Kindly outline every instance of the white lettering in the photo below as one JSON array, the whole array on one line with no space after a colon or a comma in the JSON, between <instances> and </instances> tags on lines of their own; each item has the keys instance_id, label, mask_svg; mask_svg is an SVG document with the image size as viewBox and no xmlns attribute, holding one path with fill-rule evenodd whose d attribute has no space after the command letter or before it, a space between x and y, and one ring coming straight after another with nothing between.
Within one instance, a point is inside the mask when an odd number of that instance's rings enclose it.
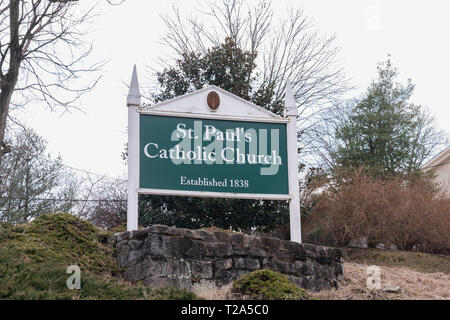
<instances>
[{"instance_id":1,"label":"white lettering","mask_svg":"<svg viewBox=\"0 0 450 320\"><path fill-rule=\"evenodd\" d=\"M182 139L186 137L186 129L185 131L186 125L183 123L179 123L177 126L177 131L181 133L179 135L177 132L177 138L181 138Z\"/></svg>"},{"instance_id":2,"label":"white lettering","mask_svg":"<svg viewBox=\"0 0 450 320\"><path fill-rule=\"evenodd\" d=\"M145 145L144 150L144 154L149 158L155 158L159 155L155 155L153 156L148 153L148 148L150 145L155 146L158 151L158 144L154 143L149 143Z\"/></svg>"}]
</instances>

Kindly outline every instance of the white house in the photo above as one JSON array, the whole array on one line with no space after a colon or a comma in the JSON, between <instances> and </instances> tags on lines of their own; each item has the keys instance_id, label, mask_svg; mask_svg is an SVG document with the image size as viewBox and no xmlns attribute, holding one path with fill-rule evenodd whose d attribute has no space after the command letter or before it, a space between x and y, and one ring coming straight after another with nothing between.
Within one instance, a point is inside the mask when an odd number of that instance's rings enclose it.
<instances>
[{"instance_id":1,"label":"white house","mask_svg":"<svg viewBox=\"0 0 450 320\"><path fill-rule=\"evenodd\" d=\"M450 146L449 146L436 156L422 166L423 171L432 171L436 176L435 180L445 188L448 195L450 198Z\"/></svg>"}]
</instances>

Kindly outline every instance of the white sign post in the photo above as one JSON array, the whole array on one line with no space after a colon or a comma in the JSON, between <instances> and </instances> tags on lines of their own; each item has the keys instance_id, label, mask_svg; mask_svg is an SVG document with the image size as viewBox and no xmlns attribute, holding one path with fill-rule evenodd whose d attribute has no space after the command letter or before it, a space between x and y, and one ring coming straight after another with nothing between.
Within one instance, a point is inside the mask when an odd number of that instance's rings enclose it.
<instances>
[{"instance_id":1,"label":"white sign post","mask_svg":"<svg viewBox=\"0 0 450 320\"><path fill-rule=\"evenodd\" d=\"M285 101L285 115L289 120L287 127L288 153L288 164L289 192L291 196L289 205L290 215L290 231L291 241L301 243L301 226L300 207L299 188L298 165L298 152L297 121L298 111L289 81L286 86Z\"/></svg>"},{"instance_id":2,"label":"white sign post","mask_svg":"<svg viewBox=\"0 0 450 320\"><path fill-rule=\"evenodd\" d=\"M128 115L128 192L127 215L127 231L138 230L138 193L167 195L238 198L276 200L289 200L291 240L301 244L300 201L299 196L297 118L298 112L294 97L289 82L286 87L285 118L283 118L217 87L213 86L199 90L195 92L160 103L145 109L139 110L141 103L136 67L134 66L127 99ZM140 189L139 177L140 173L140 127L140 115L146 115L236 121L248 121L258 123L277 123L286 125L287 163L288 188L286 185L284 193L275 194L271 192L267 193L217 192L179 190L173 189L169 190L144 188ZM209 104L216 104L214 110L208 109L207 100ZM154 175L143 175L147 180ZM149 165L142 168L157 168ZM146 126L143 130L147 128L155 128ZM159 131L154 131L157 136ZM163 180L168 180L166 175ZM219 104L226 106L221 108ZM267 186L271 184L261 184ZM165 127L160 128L164 131Z\"/></svg>"},{"instance_id":3,"label":"white sign post","mask_svg":"<svg viewBox=\"0 0 450 320\"><path fill-rule=\"evenodd\" d=\"M131 81L127 98L128 116L128 143L127 147L128 157L128 188L127 211L127 231L138 230L138 199L139 177L139 116L138 109L141 104L141 96L139 91L139 87L137 75L136 66L134 66Z\"/></svg>"}]
</instances>

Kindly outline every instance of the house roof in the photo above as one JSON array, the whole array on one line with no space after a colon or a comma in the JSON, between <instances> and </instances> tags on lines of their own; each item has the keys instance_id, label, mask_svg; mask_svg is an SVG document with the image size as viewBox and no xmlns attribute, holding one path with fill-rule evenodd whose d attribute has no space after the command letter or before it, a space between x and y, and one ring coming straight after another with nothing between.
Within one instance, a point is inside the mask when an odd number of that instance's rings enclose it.
<instances>
[{"instance_id":1,"label":"house roof","mask_svg":"<svg viewBox=\"0 0 450 320\"><path fill-rule=\"evenodd\" d=\"M422 169L429 169L436 166L441 165L448 163L450 163L450 146L449 146L446 148L437 155L422 166Z\"/></svg>"},{"instance_id":2,"label":"house roof","mask_svg":"<svg viewBox=\"0 0 450 320\"><path fill-rule=\"evenodd\" d=\"M218 116L231 116L247 118L248 117L266 119L283 119L283 118L263 108L252 103L216 86L212 85L205 88L177 97L156 104L145 108L141 110L142 113L155 111L184 113L187 114L214 114ZM220 97L220 106L216 111L212 112L208 109L206 96L212 91L216 91Z\"/></svg>"}]
</instances>

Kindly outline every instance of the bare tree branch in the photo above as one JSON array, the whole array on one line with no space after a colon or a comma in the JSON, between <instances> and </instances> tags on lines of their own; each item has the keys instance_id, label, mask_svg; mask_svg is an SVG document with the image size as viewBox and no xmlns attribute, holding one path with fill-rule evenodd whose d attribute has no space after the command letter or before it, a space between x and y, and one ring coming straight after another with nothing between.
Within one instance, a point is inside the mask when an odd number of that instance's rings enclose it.
<instances>
[{"instance_id":1,"label":"bare tree branch","mask_svg":"<svg viewBox=\"0 0 450 320\"><path fill-rule=\"evenodd\" d=\"M92 50L92 46L85 41L88 31L85 26L94 15L94 6L83 9L77 1L19 0L5 0L0 2L0 143L4 142L6 124L11 107L24 104L31 100L43 101L52 111L57 107L61 107L65 110L72 108L77 108L76 103L83 94L92 90L99 80L99 77L89 83L80 85L78 80L87 73L96 73L105 62L94 63L86 67L86 61ZM118 5L124 1L106 0L110 5Z\"/></svg>"},{"instance_id":2,"label":"bare tree branch","mask_svg":"<svg viewBox=\"0 0 450 320\"><path fill-rule=\"evenodd\" d=\"M286 82L290 81L299 109L298 128L302 135L300 142L303 156L308 156L319 147L312 145L316 142L320 143L319 130L314 131L312 128L320 127L326 120L331 108L335 107L337 102L350 87L342 69L337 64L339 48L335 46L335 37L320 34L309 18L302 9L289 9L287 19L274 22L271 1L261 0L253 7L243 0L207 1L207 7L197 10L198 16L194 17L183 15L176 6L171 13L161 16L167 29L161 41L178 56L195 52L205 53L210 47L218 47L227 38L231 38L242 50L258 54L256 60L258 76L257 84L260 88L273 86L276 101L284 100ZM166 58L164 62L166 66L170 63Z\"/></svg>"}]
</instances>

